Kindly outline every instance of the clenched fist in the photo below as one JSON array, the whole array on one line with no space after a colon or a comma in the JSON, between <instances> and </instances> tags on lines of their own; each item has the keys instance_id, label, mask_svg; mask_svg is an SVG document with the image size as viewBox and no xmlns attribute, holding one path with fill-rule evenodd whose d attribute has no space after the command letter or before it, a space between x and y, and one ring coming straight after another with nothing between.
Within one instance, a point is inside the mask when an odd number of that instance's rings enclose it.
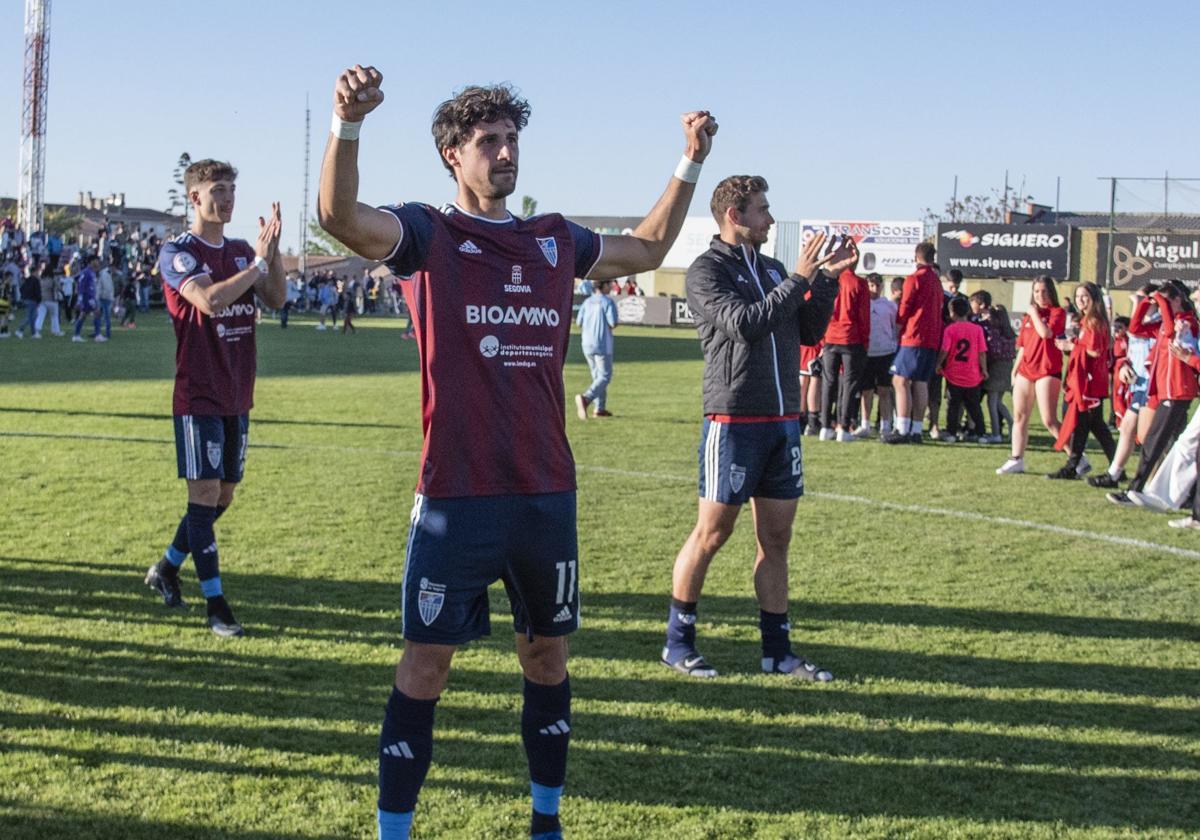
<instances>
[{"instance_id":1,"label":"clenched fist","mask_svg":"<svg viewBox=\"0 0 1200 840\"><path fill-rule=\"evenodd\" d=\"M356 65L340 73L335 86L334 99L334 112L342 120L348 122L360 122L383 101L384 95L381 89L382 75L374 66Z\"/></svg>"}]
</instances>

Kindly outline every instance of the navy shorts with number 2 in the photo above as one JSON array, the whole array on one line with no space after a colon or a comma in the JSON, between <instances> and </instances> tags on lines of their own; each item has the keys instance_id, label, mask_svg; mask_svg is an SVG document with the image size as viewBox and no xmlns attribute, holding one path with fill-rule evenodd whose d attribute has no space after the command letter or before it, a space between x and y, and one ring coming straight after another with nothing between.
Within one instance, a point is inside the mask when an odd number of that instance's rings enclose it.
<instances>
[{"instance_id":1,"label":"navy shorts with number 2","mask_svg":"<svg viewBox=\"0 0 1200 840\"><path fill-rule=\"evenodd\" d=\"M764 422L726 422L705 418L699 450L699 494L701 498L725 504L742 505L751 498L794 499L803 496L804 484L799 419L792 419Z\"/></svg>"},{"instance_id":2,"label":"navy shorts with number 2","mask_svg":"<svg viewBox=\"0 0 1200 840\"><path fill-rule=\"evenodd\" d=\"M515 632L543 636L563 636L579 628L579 571L576 530L576 500L574 491L559 493L448 498L431 498L418 494L412 512L403 583L403 638L430 644L460 645L490 634L488 586L502 579L510 601Z\"/></svg>"}]
</instances>

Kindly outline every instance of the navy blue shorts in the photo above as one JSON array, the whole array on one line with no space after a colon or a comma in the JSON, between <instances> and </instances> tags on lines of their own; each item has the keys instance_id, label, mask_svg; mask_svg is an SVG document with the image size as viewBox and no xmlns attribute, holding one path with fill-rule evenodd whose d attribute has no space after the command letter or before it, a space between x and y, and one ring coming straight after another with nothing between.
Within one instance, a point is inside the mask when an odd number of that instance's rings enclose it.
<instances>
[{"instance_id":1,"label":"navy blue shorts","mask_svg":"<svg viewBox=\"0 0 1200 840\"><path fill-rule=\"evenodd\" d=\"M249 415L244 414L230 416L196 415L173 416L177 457L178 477L191 480L216 479L233 483L240 482L243 476L248 439Z\"/></svg>"},{"instance_id":2,"label":"navy blue shorts","mask_svg":"<svg viewBox=\"0 0 1200 840\"><path fill-rule=\"evenodd\" d=\"M574 491L548 494L447 498L431 498L418 494L412 512L403 583L403 638L430 644L460 645L490 634L488 586L502 579L510 601L515 632L543 636L563 636L579 628L579 573L576 527L576 499Z\"/></svg>"},{"instance_id":3,"label":"navy blue shorts","mask_svg":"<svg viewBox=\"0 0 1200 840\"><path fill-rule=\"evenodd\" d=\"M929 383L933 378L936 369L937 351L929 348L907 347L902 346L898 350L891 368L891 373L913 381Z\"/></svg>"},{"instance_id":4,"label":"navy blue shorts","mask_svg":"<svg viewBox=\"0 0 1200 840\"><path fill-rule=\"evenodd\" d=\"M1146 406L1149 400L1148 394L1149 382L1149 375L1137 377L1131 388L1128 404L1128 408L1136 413Z\"/></svg>"},{"instance_id":5,"label":"navy blue shorts","mask_svg":"<svg viewBox=\"0 0 1200 840\"><path fill-rule=\"evenodd\" d=\"M731 423L705 418L699 450L699 497L724 504L741 505L753 497L777 499L794 499L803 496L804 488L799 419L764 422Z\"/></svg>"}]
</instances>

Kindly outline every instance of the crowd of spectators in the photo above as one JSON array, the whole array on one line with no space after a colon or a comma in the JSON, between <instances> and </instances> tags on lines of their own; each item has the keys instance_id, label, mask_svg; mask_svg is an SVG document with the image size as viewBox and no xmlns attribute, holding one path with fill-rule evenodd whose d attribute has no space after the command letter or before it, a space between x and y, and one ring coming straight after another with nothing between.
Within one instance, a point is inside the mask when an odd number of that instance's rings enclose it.
<instances>
[{"instance_id":1,"label":"crowd of spectators","mask_svg":"<svg viewBox=\"0 0 1200 840\"><path fill-rule=\"evenodd\" d=\"M800 350L804 434L844 444L876 435L886 443L920 443L926 438L945 443L1010 444L1010 457L995 471L1001 475L1023 474L1033 409L1066 461L1046 479L1087 481L1091 486L1111 490L1106 497L1115 504L1167 510L1190 508L1193 515L1171 521L1172 527L1200 528L1200 495L1195 492L1200 431L1200 411L1189 425L1189 409L1200 391L1200 325L1196 313L1200 295L1175 279L1133 293L1131 316L1111 318L1112 302L1096 283L1084 282L1063 300L1052 277L1037 278L1025 312L1016 323L985 289L964 295L962 274L956 270L943 273L931 265L941 283L942 312L935 371L928 383L927 407L904 417L893 397L901 382L894 363L913 307L917 275L889 281L875 273L862 278L851 269L841 273L834 311L821 343ZM1096 475L1084 449L1093 437L1109 463L1105 471ZM1131 478L1124 469L1140 446L1141 456ZM1004 404L1011 391L1012 413Z\"/></svg>"},{"instance_id":2,"label":"crowd of spectators","mask_svg":"<svg viewBox=\"0 0 1200 840\"><path fill-rule=\"evenodd\" d=\"M88 315L92 320L92 340L103 343L111 338L113 317L121 317L120 326L136 328L136 312L149 309L151 288L157 283L157 259L162 239L137 227L126 229L123 224L106 223L95 236L67 243L57 234L38 231L28 236L8 218L0 220L0 339L67 335L63 325L73 323L73 340L83 342L82 332Z\"/></svg>"}]
</instances>

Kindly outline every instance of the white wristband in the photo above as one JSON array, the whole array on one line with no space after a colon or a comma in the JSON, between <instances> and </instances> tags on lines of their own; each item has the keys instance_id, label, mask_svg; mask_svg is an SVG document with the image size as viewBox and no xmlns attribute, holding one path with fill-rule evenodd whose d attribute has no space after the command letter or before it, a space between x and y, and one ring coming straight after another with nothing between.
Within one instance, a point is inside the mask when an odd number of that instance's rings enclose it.
<instances>
[{"instance_id":1,"label":"white wristband","mask_svg":"<svg viewBox=\"0 0 1200 840\"><path fill-rule=\"evenodd\" d=\"M693 161L684 154L677 166L673 176L684 182L693 184L697 184L703 164Z\"/></svg>"},{"instance_id":2,"label":"white wristband","mask_svg":"<svg viewBox=\"0 0 1200 840\"><path fill-rule=\"evenodd\" d=\"M331 129L331 133L336 137L343 140L358 140L362 125L362 121L356 122L349 122L341 120L335 112L332 116Z\"/></svg>"},{"instance_id":3,"label":"white wristband","mask_svg":"<svg viewBox=\"0 0 1200 840\"><path fill-rule=\"evenodd\" d=\"M253 266L259 271L261 275L267 275L269 272L269 264L262 256L256 256L253 262Z\"/></svg>"}]
</instances>

